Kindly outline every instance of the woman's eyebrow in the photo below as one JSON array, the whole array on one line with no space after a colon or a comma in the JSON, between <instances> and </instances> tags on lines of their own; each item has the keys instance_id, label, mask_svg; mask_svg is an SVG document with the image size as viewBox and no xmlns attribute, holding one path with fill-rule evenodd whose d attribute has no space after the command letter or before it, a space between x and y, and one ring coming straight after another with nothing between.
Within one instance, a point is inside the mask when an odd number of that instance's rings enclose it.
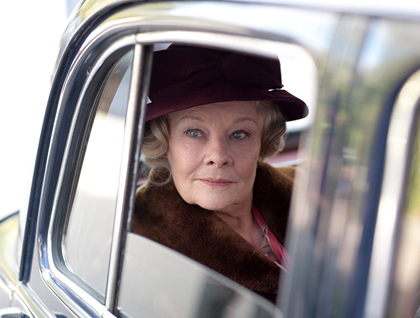
<instances>
[{"instance_id":1,"label":"woman's eyebrow","mask_svg":"<svg viewBox=\"0 0 420 318\"><path fill-rule=\"evenodd\" d=\"M234 123L239 123L243 122L250 121L256 124L257 124L257 121L252 117L240 117L236 119L235 118Z\"/></svg>"},{"instance_id":2,"label":"woman's eyebrow","mask_svg":"<svg viewBox=\"0 0 420 318\"><path fill-rule=\"evenodd\" d=\"M201 122L202 122L206 121L201 118L197 116L186 114L188 115L182 116L183 117L179 118L178 123L179 123L184 120L195 120Z\"/></svg>"},{"instance_id":3,"label":"woman's eyebrow","mask_svg":"<svg viewBox=\"0 0 420 318\"><path fill-rule=\"evenodd\" d=\"M202 118L198 116L188 114L184 116L180 118L179 117L178 123L179 123L184 120L195 120L201 122L205 122L205 119ZM235 124L249 121L254 123L257 124L257 121L252 117L238 117L240 118L236 118L233 122L233 124Z\"/></svg>"}]
</instances>

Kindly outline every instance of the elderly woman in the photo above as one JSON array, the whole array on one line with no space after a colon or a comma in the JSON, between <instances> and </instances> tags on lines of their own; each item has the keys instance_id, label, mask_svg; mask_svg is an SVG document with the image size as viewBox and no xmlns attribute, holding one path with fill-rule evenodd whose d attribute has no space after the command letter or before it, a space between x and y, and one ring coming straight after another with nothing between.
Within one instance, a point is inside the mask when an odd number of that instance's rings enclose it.
<instances>
[{"instance_id":1,"label":"elderly woman","mask_svg":"<svg viewBox=\"0 0 420 318\"><path fill-rule=\"evenodd\" d=\"M282 89L279 61L214 50L171 45L167 50L156 52L154 58L146 126L142 148L146 163L152 168L148 182L139 189L136 195L136 205L133 222L133 231L169 247L215 270L272 301L276 298L280 271L287 269L287 254L283 246L288 216L289 205L293 181L293 168L275 169L262 161L278 153L284 146L285 121L304 117L307 113L307 106L300 100Z\"/></svg>"}]
</instances>

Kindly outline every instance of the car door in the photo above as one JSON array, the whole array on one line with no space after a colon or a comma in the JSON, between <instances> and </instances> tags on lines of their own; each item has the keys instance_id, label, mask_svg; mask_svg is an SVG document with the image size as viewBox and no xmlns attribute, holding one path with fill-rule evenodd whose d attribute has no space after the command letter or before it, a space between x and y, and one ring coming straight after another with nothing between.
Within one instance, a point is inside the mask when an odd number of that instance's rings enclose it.
<instances>
[{"instance_id":1,"label":"car door","mask_svg":"<svg viewBox=\"0 0 420 318\"><path fill-rule=\"evenodd\" d=\"M28 222L20 277L53 312L79 316L169 316L194 317L213 313L235 317L264 317L276 315L280 307L287 317L346 315L364 310L364 297L357 299L358 291L365 292L376 214L382 167L373 165L374 159L380 160L384 145L380 128L387 130L386 122L380 126L382 99L371 104L372 116L363 116L367 101L362 104L360 94L372 98L384 91L369 95L355 74L354 70L364 70L363 58L372 20L366 16L319 9L276 5L272 3L202 2L162 2L103 7L94 16L94 3L86 1L64 37L43 131ZM282 283L282 297L276 306L204 266L130 232L130 220L141 159L140 147L153 51L168 43L214 48L280 59L286 88L303 98L312 110L309 118L287 128L300 133L298 161L303 163L296 181L287 247L294 262L293 270ZM205 283L210 280L218 282L216 290ZM166 302L158 301L163 294Z\"/></svg>"},{"instance_id":2,"label":"car door","mask_svg":"<svg viewBox=\"0 0 420 318\"><path fill-rule=\"evenodd\" d=\"M418 307L418 255L415 251L410 258L400 256L408 249L414 250L416 240L411 231L417 226L417 212L413 198L413 185L417 177L408 163L416 160L417 146L414 142L417 134L418 83L416 79L419 66L419 50L415 44L419 28L418 19L400 19L401 15L372 16L366 13L358 22L360 48L353 51L352 62L330 72L350 81L344 86L338 85L322 118L318 116L312 129L318 132L312 135L310 157L312 161L306 186L297 190L309 194L306 200L297 201L292 226L297 230L289 232L294 238L296 267L285 293L285 312L288 317L385 317L413 317ZM322 142L326 135L332 136L326 144ZM322 169L319 179L311 177ZM340 39L333 42L340 48ZM317 115L322 111L319 103ZM407 219L414 220L409 226ZM406 277L402 278L403 267Z\"/></svg>"}]
</instances>

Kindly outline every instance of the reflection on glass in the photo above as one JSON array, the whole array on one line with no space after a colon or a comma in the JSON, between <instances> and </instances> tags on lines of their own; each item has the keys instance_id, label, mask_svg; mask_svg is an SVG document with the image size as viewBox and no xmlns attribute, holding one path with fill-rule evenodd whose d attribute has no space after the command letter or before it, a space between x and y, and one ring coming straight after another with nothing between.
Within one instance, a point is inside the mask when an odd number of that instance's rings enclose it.
<instances>
[{"instance_id":1,"label":"reflection on glass","mask_svg":"<svg viewBox=\"0 0 420 318\"><path fill-rule=\"evenodd\" d=\"M125 125L126 108L128 103L129 85L131 74L131 68L132 52L129 52L118 62L105 83L98 102L98 107L90 134L77 186L69 220L65 242L65 253L68 265L72 272L81 278L103 296L105 291L115 208L118 191L118 184Z\"/></svg>"},{"instance_id":2,"label":"reflection on glass","mask_svg":"<svg viewBox=\"0 0 420 318\"><path fill-rule=\"evenodd\" d=\"M167 318L214 317L261 318L276 317L281 318L282 316L277 307L252 292L179 253L141 236L129 233L127 239L123 273L121 286L119 307L122 309L124 316L133 317L163 317Z\"/></svg>"}]
</instances>

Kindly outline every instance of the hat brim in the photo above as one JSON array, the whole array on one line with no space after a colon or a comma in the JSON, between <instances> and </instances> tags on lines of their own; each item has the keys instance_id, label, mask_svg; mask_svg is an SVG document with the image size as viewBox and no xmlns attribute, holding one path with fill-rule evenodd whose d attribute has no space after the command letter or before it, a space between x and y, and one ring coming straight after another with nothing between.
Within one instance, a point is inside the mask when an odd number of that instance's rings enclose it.
<instances>
[{"instance_id":1,"label":"hat brim","mask_svg":"<svg viewBox=\"0 0 420 318\"><path fill-rule=\"evenodd\" d=\"M147 106L146 121L159 117L166 114L193 107L220 102L237 101L274 101L279 107L287 122L303 118L308 115L308 107L303 101L283 89L263 90L227 82L222 81L206 87L198 91L191 92L177 96L169 96L151 101Z\"/></svg>"}]
</instances>

